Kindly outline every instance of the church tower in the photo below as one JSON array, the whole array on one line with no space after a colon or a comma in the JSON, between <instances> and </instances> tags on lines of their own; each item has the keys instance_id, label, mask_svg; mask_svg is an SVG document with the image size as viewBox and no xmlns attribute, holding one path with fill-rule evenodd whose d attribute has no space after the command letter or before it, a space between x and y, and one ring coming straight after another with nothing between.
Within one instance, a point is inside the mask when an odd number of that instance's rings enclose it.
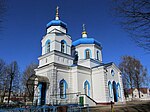
<instances>
[{"instance_id":1,"label":"church tower","mask_svg":"<svg viewBox=\"0 0 150 112\"><path fill-rule=\"evenodd\" d=\"M38 58L39 60L39 67L43 66L50 63L59 63L65 65L72 65L73 62L71 56L71 48L72 42L71 38L67 33L67 24L60 20L59 17L58 6L56 9L56 15L55 20L50 21L47 25L47 30L46 34L43 38L41 42L42 42L42 56Z\"/></svg>"},{"instance_id":2,"label":"church tower","mask_svg":"<svg viewBox=\"0 0 150 112\"><path fill-rule=\"evenodd\" d=\"M72 47L73 52L72 54L76 57L74 58L78 60L74 60L76 61L78 65L89 67L89 68L100 65L102 62L102 54L101 52L102 48L100 42L99 42L93 38L89 37L88 37L85 27L84 23L83 26L82 37L79 39L73 42ZM79 58L76 58L77 57Z\"/></svg>"}]
</instances>

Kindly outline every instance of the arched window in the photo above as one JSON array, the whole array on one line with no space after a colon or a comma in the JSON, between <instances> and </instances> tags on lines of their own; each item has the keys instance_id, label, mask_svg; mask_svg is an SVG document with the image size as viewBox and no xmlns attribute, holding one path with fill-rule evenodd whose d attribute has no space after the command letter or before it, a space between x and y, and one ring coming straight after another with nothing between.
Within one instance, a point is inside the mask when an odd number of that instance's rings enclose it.
<instances>
[{"instance_id":1,"label":"arched window","mask_svg":"<svg viewBox=\"0 0 150 112\"><path fill-rule=\"evenodd\" d=\"M64 79L62 80L61 80L59 85L60 89L60 98L66 98L66 91L67 87L67 83Z\"/></svg>"},{"instance_id":2,"label":"arched window","mask_svg":"<svg viewBox=\"0 0 150 112\"><path fill-rule=\"evenodd\" d=\"M109 97L112 97L112 85L110 81L108 83Z\"/></svg>"},{"instance_id":3,"label":"arched window","mask_svg":"<svg viewBox=\"0 0 150 112\"><path fill-rule=\"evenodd\" d=\"M100 54L98 50L97 53L97 60L100 60Z\"/></svg>"},{"instance_id":4,"label":"arched window","mask_svg":"<svg viewBox=\"0 0 150 112\"><path fill-rule=\"evenodd\" d=\"M114 76L115 74L114 70L111 70L111 75Z\"/></svg>"},{"instance_id":5,"label":"arched window","mask_svg":"<svg viewBox=\"0 0 150 112\"><path fill-rule=\"evenodd\" d=\"M118 96L119 97L121 97L121 91L120 84L118 82L117 84Z\"/></svg>"},{"instance_id":6,"label":"arched window","mask_svg":"<svg viewBox=\"0 0 150 112\"><path fill-rule=\"evenodd\" d=\"M84 86L84 90L86 95L90 96L90 85L88 81L85 81Z\"/></svg>"},{"instance_id":7,"label":"arched window","mask_svg":"<svg viewBox=\"0 0 150 112\"><path fill-rule=\"evenodd\" d=\"M61 51L62 53L66 53L67 49L67 46L66 41L62 40L61 43Z\"/></svg>"},{"instance_id":8,"label":"arched window","mask_svg":"<svg viewBox=\"0 0 150 112\"><path fill-rule=\"evenodd\" d=\"M90 59L91 55L91 53L89 49L86 49L85 52L85 59Z\"/></svg>"},{"instance_id":9,"label":"arched window","mask_svg":"<svg viewBox=\"0 0 150 112\"><path fill-rule=\"evenodd\" d=\"M50 40L47 40L45 46L45 53L49 53L50 51Z\"/></svg>"}]
</instances>

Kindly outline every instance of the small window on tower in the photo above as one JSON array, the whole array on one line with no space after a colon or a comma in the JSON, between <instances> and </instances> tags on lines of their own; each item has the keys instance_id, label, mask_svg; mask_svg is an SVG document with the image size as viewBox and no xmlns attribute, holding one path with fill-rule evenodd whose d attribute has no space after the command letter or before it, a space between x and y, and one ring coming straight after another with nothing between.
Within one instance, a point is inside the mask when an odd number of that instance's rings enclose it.
<instances>
[{"instance_id":1,"label":"small window on tower","mask_svg":"<svg viewBox=\"0 0 150 112\"><path fill-rule=\"evenodd\" d=\"M79 52L75 51L74 56L74 64L77 64L78 60L78 53Z\"/></svg>"},{"instance_id":2,"label":"small window on tower","mask_svg":"<svg viewBox=\"0 0 150 112\"><path fill-rule=\"evenodd\" d=\"M45 53L49 53L50 51L50 40L48 39L45 44Z\"/></svg>"},{"instance_id":3,"label":"small window on tower","mask_svg":"<svg viewBox=\"0 0 150 112\"><path fill-rule=\"evenodd\" d=\"M97 60L100 60L100 54L98 50L97 53Z\"/></svg>"},{"instance_id":4,"label":"small window on tower","mask_svg":"<svg viewBox=\"0 0 150 112\"><path fill-rule=\"evenodd\" d=\"M90 59L90 50L88 48L85 52L86 56L86 59Z\"/></svg>"},{"instance_id":5,"label":"small window on tower","mask_svg":"<svg viewBox=\"0 0 150 112\"><path fill-rule=\"evenodd\" d=\"M50 42L48 42L47 47L47 53L51 52L50 51Z\"/></svg>"},{"instance_id":6,"label":"small window on tower","mask_svg":"<svg viewBox=\"0 0 150 112\"><path fill-rule=\"evenodd\" d=\"M61 52L65 53L64 52L64 48L65 46L63 41L61 44Z\"/></svg>"},{"instance_id":7,"label":"small window on tower","mask_svg":"<svg viewBox=\"0 0 150 112\"><path fill-rule=\"evenodd\" d=\"M67 51L67 44L65 40L62 40L61 43L61 51L62 53L66 53Z\"/></svg>"}]
</instances>

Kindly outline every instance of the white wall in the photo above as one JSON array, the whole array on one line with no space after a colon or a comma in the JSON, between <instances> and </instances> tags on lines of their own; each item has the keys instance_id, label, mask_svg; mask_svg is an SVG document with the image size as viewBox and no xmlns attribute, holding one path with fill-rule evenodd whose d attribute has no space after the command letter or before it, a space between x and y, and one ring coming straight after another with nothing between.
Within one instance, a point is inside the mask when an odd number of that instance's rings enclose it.
<instances>
[{"instance_id":1,"label":"white wall","mask_svg":"<svg viewBox=\"0 0 150 112\"><path fill-rule=\"evenodd\" d=\"M113 63L111 66L107 67L107 78L106 76L107 82L107 89L108 87L108 82L110 81L112 85L113 81L115 81L117 85L118 82L120 85L121 91L121 95L122 96L118 97L118 101L121 102L125 101L124 100L124 96L123 89L122 80L121 76L120 71ZM114 101L114 97L112 92L112 99L109 95L109 89L107 92L108 100L110 101ZM112 70L113 70L115 74L113 75L115 76L112 76L111 71Z\"/></svg>"},{"instance_id":2,"label":"white wall","mask_svg":"<svg viewBox=\"0 0 150 112\"><path fill-rule=\"evenodd\" d=\"M47 34L50 32L56 32L58 29L59 30L64 33L66 33L66 29L62 28L64 27L58 26L52 26L47 29ZM56 31L54 31L52 30L57 29Z\"/></svg>"},{"instance_id":3,"label":"white wall","mask_svg":"<svg viewBox=\"0 0 150 112\"><path fill-rule=\"evenodd\" d=\"M100 103L101 102L102 103L107 102L106 99L106 95L105 90L106 92L105 87L104 72L103 67L99 67L101 68L96 68L92 70L92 75L93 89L93 98L95 101Z\"/></svg>"}]
</instances>

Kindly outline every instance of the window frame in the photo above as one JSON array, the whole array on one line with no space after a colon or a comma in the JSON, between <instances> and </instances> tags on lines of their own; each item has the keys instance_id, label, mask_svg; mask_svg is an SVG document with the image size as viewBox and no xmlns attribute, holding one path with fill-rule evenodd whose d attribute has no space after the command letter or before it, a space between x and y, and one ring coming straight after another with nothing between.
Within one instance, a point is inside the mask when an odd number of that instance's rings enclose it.
<instances>
[{"instance_id":1,"label":"window frame","mask_svg":"<svg viewBox=\"0 0 150 112\"><path fill-rule=\"evenodd\" d=\"M60 92L60 97L61 99L65 99L66 97L67 86L67 82L63 79L62 79L59 84ZM62 87L63 87L63 88L62 89Z\"/></svg>"},{"instance_id":2,"label":"window frame","mask_svg":"<svg viewBox=\"0 0 150 112\"><path fill-rule=\"evenodd\" d=\"M91 50L89 49L85 49L85 59L90 59L91 57Z\"/></svg>"}]
</instances>

